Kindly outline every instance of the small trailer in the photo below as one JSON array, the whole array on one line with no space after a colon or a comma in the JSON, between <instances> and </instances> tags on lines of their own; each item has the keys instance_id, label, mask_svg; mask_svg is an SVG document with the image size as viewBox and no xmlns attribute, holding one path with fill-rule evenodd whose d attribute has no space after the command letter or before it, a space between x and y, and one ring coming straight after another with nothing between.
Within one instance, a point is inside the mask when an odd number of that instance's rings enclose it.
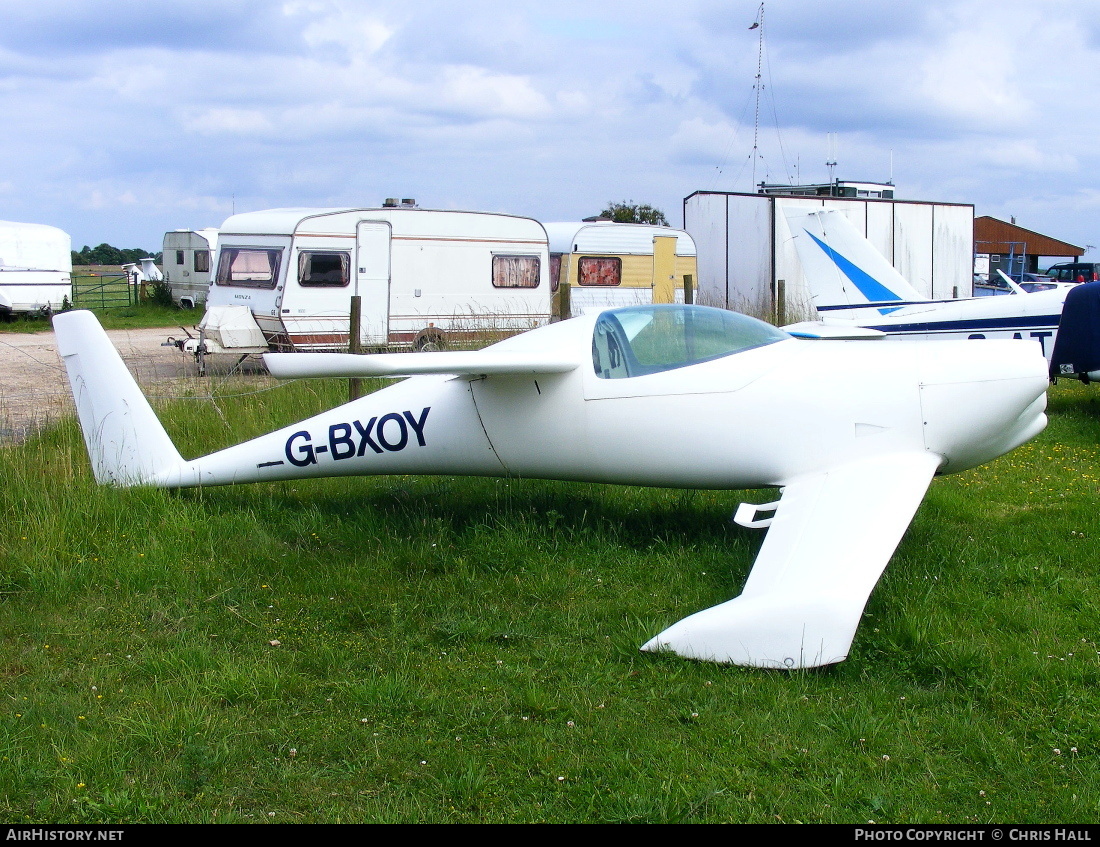
<instances>
[{"instance_id":1,"label":"small trailer","mask_svg":"<svg viewBox=\"0 0 1100 847\"><path fill-rule=\"evenodd\" d=\"M200 231L181 229L165 233L162 244L162 261L164 280L169 286L174 301L183 308L195 308L205 304L211 280L211 259L216 247L218 228L207 228Z\"/></svg>"},{"instance_id":2,"label":"small trailer","mask_svg":"<svg viewBox=\"0 0 1100 847\"><path fill-rule=\"evenodd\" d=\"M425 350L506 336L547 323L551 317L548 245L545 228L534 219L500 214L420 209L410 200L398 205L358 209L279 209L233 215L220 228L211 287L200 337L175 341L182 351L196 353L337 350L349 347L351 297L358 294L361 304L360 343L364 348ZM246 306L255 327L243 328L240 311L220 307ZM232 320L232 331L222 334L221 321ZM238 339L227 347L222 340Z\"/></svg>"},{"instance_id":3,"label":"small trailer","mask_svg":"<svg viewBox=\"0 0 1100 847\"><path fill-rule=\"evenodd\" d=\"M57 228L45 225L0 221L0 317L20 313L46 313L59 310L72 301L72 260L70 235Z\"/></svg>"},{"instance_id":4,"label":"small trailer","mask_svg":"<svg viewBox=\"0 0 1100 847\"><path fill-rule=\"evenodd\" d=\"M550 246L551 278L555 293L563 282L570 284L570 311L575 315L594 310L642 304L682 302L684 275L691 275L697 286L695 243L686 232L664 226L603 221L559 222L545 224Z\"/></svg>"}]
</instances>

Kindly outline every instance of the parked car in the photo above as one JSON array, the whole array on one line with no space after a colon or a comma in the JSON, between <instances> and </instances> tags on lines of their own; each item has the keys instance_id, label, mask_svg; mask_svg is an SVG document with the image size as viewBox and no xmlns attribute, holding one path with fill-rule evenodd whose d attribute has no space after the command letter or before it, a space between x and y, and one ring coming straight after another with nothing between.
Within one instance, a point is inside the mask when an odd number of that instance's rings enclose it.
<instances>
[{"instance_id":1,"label":"parked car","mask_svg":"<svg viewBox=\"0 0 1100 847\"><path fill-rule=\"evenodd\" d=\"M1068 282L1091 282L1100 280L1100 263L1088 263L1077 262L1073 263L1062 263L1051 266L1045 274L1055 281Z\"/></svg>"}]
</instances>

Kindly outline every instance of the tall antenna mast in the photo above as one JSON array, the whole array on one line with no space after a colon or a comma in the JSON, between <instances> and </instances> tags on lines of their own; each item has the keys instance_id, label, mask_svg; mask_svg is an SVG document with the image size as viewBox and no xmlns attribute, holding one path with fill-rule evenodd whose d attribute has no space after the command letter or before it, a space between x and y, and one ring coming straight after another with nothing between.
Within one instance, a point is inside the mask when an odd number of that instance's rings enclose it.
<instances>
[{"instance_id":1,"label":"tall antenna mast","mask_svg":"<svg viewBox=\"0 0 1100 847\"><path fill-rule=\"evenodd\" d=\"M826 163L829 173L829 182L833 184L835 175L835 169L837 165L836 156L836 139L837 133L827 133L828 145L828 156L829 160Z\"/></svg>"},{"instance_id":2,"label":"tall antenna mast","mask_svg":"<svg viewBox=\"0 0 1100 847\"><path fill-rule=\"evenodd\" d=\"M756 163L758 156L759 117L762 86L762 58L764 42L764 2L760 3L756 21L750 29L758 29L758 63L754 86L755 96L754 141L752 156L753 160L752 179L752 190L756 191Z\"/></svg>"}]
</instances>

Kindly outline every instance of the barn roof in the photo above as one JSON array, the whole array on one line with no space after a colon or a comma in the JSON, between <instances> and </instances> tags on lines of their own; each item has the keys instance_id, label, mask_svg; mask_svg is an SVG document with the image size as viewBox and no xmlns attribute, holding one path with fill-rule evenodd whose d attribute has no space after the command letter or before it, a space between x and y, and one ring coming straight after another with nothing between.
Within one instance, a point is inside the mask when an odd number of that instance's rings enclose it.
<instances>
[{"instance_id":1,"label":"barn roof","mask_svg":"<svg viewBox=\"0 0 1100 847\"><path fill-rule=\"evenodd\" d=\"M1084 253L1085 249L989 216L981 216L974 219L974 250L979 253L1025 253L1029 255L1059 257L1079 257Z\"/></svg>"}]
</instances>

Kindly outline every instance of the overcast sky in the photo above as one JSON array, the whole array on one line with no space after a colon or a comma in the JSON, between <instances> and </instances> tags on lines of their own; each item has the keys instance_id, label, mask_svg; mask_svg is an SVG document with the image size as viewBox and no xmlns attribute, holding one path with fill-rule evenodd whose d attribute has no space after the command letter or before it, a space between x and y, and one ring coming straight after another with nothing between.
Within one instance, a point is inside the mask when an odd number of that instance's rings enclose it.
<instances>
[{"instance_id":1,"label":"overcast sky","mask_svg":"<svg viewBox=\"0 0 1100 847\"><path fill-rule=\"evenodd\" d=\"M0 0L0 219L52 224L70 232L75 247L102 243L158 250L166 229L217 226L233 212L286 206L373 206L390 196L415 198L424 207L500 211L550 220L579 219L623 198L657 205L679 227L684 197L696 190L752 191L753 180L823 182L835 132L836 177L896 182L898 198L973 203L977 215L989 214L1079 245L1100 244L1100 4L1092 0L775 0L766 3L758 155L753 157L759 2L708 0L605 2L486 0L237 0L231 3L193 0Z\"/></svg>"}]
</instances>

